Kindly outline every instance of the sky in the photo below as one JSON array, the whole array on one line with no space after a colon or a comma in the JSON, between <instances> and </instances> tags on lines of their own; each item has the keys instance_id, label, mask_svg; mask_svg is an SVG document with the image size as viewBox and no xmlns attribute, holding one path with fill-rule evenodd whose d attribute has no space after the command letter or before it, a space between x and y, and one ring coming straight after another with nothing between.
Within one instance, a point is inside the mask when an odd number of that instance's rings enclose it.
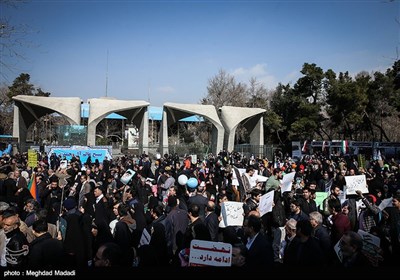
<instances>
[{"instance_id":1,"label":"sky","mask_svg":"<svg viewBox=\"0 0 400 280\"><path fill-rule=\"evenodd\" d=\"M361 1L220 1L136 1L132 0L106 1L50 1L31 0L14 8L1 6L1 18L6 18L11 25L25 27L24 45L15 48L22 57L9 57L2 50L1 59L13 67L11 71L5 67L1 68L0 84L11 85L14 79L22 73L28 73L32 84L55 97L79 97L85 102L90 98L110 97L123 100L146 100L153 106L161 106L166 102L198 104L206 96L209 81L222 70L235 77L236 81L247 83L253 76L271 91L280 83L293 85L301 75L300 71L304 63L314 63L325 71L331 69L337 73L347 71L353 75L363 71L384 71L392 66L398 55L396 50L400 47L400 2L387 0Z\"/></svg>"}]
</instances>

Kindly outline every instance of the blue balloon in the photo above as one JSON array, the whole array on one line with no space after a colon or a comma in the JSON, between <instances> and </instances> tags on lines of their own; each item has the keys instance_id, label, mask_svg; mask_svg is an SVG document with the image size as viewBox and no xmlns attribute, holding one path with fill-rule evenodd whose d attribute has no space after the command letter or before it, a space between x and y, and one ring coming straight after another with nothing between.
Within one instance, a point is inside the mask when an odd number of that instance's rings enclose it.
<instances>
[{"instance_id":1,"label":"blue balloon","mask_svg":"<svg viewBox=\"0 0 400 280\"><path fill-rule=\"evenodd\" d=\"M198 185L198 180L195 178L191 178L187 181L186 185L190 188L196 188Z\"/></svg>"}]
</instances>

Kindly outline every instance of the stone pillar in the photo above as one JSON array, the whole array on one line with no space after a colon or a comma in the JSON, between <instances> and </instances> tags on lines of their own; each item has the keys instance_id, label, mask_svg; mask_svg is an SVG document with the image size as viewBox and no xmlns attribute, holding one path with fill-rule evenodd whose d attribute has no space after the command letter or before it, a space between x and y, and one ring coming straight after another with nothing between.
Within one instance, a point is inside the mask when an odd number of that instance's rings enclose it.
<instances>
[{"instance_id":1,"label":"stone pillar","mask_svg":"<svg viewBox=\"0 0 400 280\"><path fill-rule=\"evenodd\" d=\"M258 156L262 156L263 152L262 146L264 145L264 140L263 121L263 117L264 116L260 115L259 120L255 126L254 127L250 134L250 144L256 146L260 146L260 147L257 154Z\"/></svg>"},{"instance_id":2,"label":"stone pillar","mask_svg":"<svg viewBox=\"0 0 400 280\"><path fill-rule=\"evenodd\" d=\"M167 153L169 153L168 140L168 126L167 113L165 107L163 108L162 123L161 121L160 135L160 147L159 145L160 154L163 155Z\"/></svg>"},{"instance_id":3,"label":"stone pillar","mask_svg":"<svg viewBox=\"0 0 400 280\"><path fill-rule=\"evenodd\" d=\"M18 152L22 153L27 151L26 139L27 137L27 129L26 124L24 120L18 106L14 105L13 129L13 137L18 138L18 142L19 146ZM14 146L13 149L14 151Z\"/></svg>"},{"instance_id":4,"label":"stone pillar","mask_svg":"<svg viewBox=\"0 0 400 280\"><path fill-rule=\"evenodd\" d=\"M99 121L93 121L90 123L88 123L87 130L87 146L95 146L96 136L96 128Z\"/></svg>"},{"instance_id":5,"label":"stone pillar","mask_svg":"<svg viewBox=\"0 0 400 280\"><path fill-rule=\"evenodd\" d=\"M139 140L139 153L142 154L145 152L148 154L149 154L149 125L148 108L146 107L143 109L145 110L144 113L141 123L140 127Z\"/></svg>"}]
</instances>

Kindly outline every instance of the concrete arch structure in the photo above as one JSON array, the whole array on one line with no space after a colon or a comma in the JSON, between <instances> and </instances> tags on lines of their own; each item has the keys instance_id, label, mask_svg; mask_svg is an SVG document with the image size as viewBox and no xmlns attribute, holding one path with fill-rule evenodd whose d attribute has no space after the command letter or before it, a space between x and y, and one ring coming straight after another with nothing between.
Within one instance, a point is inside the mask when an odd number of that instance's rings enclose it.
<instances>
[{"instance_id":1,"label":"concrete arch structure","mask_svg":"<svg viewBox=\"0 0 400 280\"><path fill-rule=\"evenodd\" d=\"M263 145L264 143L263 119L263 115L266 111L265 109L257 108L238 107L228 106L223 106L218 110L220 110L222 123L225 129L224 145L228 151L233 151L234 147L234 143L235 131L241 122L250 134L250 145Z\"/></svg>"},{"instance_id":2,"label":"concrete arch structure","mask_svg":"<svg viewBox=\"0 0 400 280\"><path fill-rule=\"evenodd\" d=\"M213 105L186 104L174 103L165 103L163 107L163 112L162 123L160 131L160 151L162 154L169 153L168 144L168 127L181 119L194 115L198 115L203 117L208 120L213 124L212 134L212 152L216 154L223 149L224 128L219 118L217 111Z\"/></svg>"},{"instance_id":3,"label":"concrete arch structure","mask_svg":"<svg viewBox=\"0 0 400 280\"><path fill-rule=\"evenodd\" d=\"M13 137L17 137L21 153L22 152L26 151L26 144L27 130L35 121L48 114L51 114L55 112L65 117L71 125L80 125L80 111L81 99L77 97L46 97L34 96L18 95L12 98L15 102L14 109Z\"/></svg>"},{"instance_id":4,"label":"concrete arch structure","mask_svg":"<svg viewBox=\"0 0 400 280\"><path fill-rule=\"evenodd\" d=\"M99 122L111 113L117 113L127 118L127 123L132 123L140 128L139 151L141 154L144 148L148 147L148 134L149 130L148 123L148 108L149 103L145 101L118 100L110 98L94 98L88 100L90 108L88 123L88 131L87 146L94 146L95 142L96 128Z\"/></svg>"}]
</instances>

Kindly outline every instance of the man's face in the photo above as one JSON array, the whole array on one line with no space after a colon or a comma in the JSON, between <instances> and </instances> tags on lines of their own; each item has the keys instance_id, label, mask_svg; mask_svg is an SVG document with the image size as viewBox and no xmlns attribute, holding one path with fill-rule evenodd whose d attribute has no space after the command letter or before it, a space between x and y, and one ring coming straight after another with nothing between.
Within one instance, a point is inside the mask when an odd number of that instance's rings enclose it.
<instances>
[{"instance_id":1,"label":"man's face","mask_svg":"<svg viewBox=\"0 0 400 280\"><path fill-rule=\"evenodd\" d=\"M32 203L27 203L24 208L26 212L32 212L34 209L34 205L33 207Z\"/></svg>"},{"instance_id":2,"label":"man's face","mask_svg":"<svg viewBox=\"0 0 400 280\"><path fill-rule=\"evenodd\" d=\"M314 219L310 217L310 222L313 228L314 228L318 226L318 222Z\"/></svg>"},{"instance_id":3,"label":"man's face","mask_svg":"<svg viewBox=\"0 0 400 280\"><path fill-rule=\"evenodd\" d=\"M308 200L310 197L310 192L306 189L303 190L303 195L306 200Z\"/></svg>"},{"instance_id":4,"label":"man's face","mask_svg":"<svg viewBox=\"0 0 400 280\"><path fill-rule=\"evenodd\" d=\"M293 229L291 228L287 225L285 225L285 229L286 235L290 238L296 235L296 229Z\"/></svg>"},{"instance_id":5,"label":"man's face","mask_svg":"<svg viewBox=\"0 0 400 280\"><path fill-rule=\"evenodd\" d=\"M251 234L251 229L248 225L248 221L246 220L245 219L243 226L244 233L246 237L249 237Z\"/></svg>"},{"instance_id":6,"label":"man's face","mask_svg":"<svg viewBox=\"0 0 400 280\"><path fill-rule=\"evenodd\" d=\"M290 210L292 213L296 213L297 212L299 207L292 203L291 205L290 203Z\"/></svg>"},{"instance_id":7,"label":"man's face","mask_svg":"<svg viewBox=\"0 0 400 280\"><path fill-rule=\"evenodd\" d=\"M115 216L118 216L118 210L119 204L115 204L113 207L113 212Z\"/></svg>"},{"instance_id":8,"label":"man's face","mask_svg":"<svg viewBox=\"0 0 400 280\"><path fill-rule=\"evenodd\" d=\"M16 215L3 219L3 224L4 232L6 233L10 232L18 227L18 223L19 219L17 215Z\"/></svg>"},{"instance_id":9,"label":"man's face","mask_svg":"<svg viewBox=\"0 0 400 280\"><path fill-rule=\"evenodd\" d=\"M102 193L102 192L99 188L95 188L94 190L94 194L96 198L100 196Z\"/></svg>"},{"instance_id":10,"label":"man's face","mask_svg":"<svg viewBox=\"0 0 400 280\"><path fill-rule=\"evenodd\" d=\"M334 187L333 194L334 196L338 197L340 194L340 190L337 186L335 189Z\"/></svg>"},{"instance_id":11,"label":"man's face","mask_svg":"<svg viewBox=\"0 0 400 280\"><path fill-rule=\"evenodd\" d=\"M240 248L236 247L233 247L232 250L232 265L235 266L240 267L244 265L245 263L245 258L241 253Z\"/></svg>"},{"instance_id":12,"label":"man's face","mask_svg":"<svg viewBox=\"0 0 400 280\"><path fill-rule=\"evenodd\" d=\"M369 168L368 171L372 176L374 173L372 168Z\"/></svg>"},{"instance_id":13,"label":"man's face","mask_svg":"<svg viewBox=\"0 0 400 280\"><path fill-rule=\"evenodd\" d=\"M172 195L176 195L176 192L174 188L172 187L170 188L169 189L169 194Z\"/></svg>"},{"instance_id":14,"label":"man's face","mask_svg":"<svg viewBox=\"0 0 400 280\"><path fill-rule=\"evenodd\" d=\"M344 205L346 206L343 206L341 212L343 213L341 214L348 215L349 214L349 210L348 205Z\"/></svg>"}]
</instances>

